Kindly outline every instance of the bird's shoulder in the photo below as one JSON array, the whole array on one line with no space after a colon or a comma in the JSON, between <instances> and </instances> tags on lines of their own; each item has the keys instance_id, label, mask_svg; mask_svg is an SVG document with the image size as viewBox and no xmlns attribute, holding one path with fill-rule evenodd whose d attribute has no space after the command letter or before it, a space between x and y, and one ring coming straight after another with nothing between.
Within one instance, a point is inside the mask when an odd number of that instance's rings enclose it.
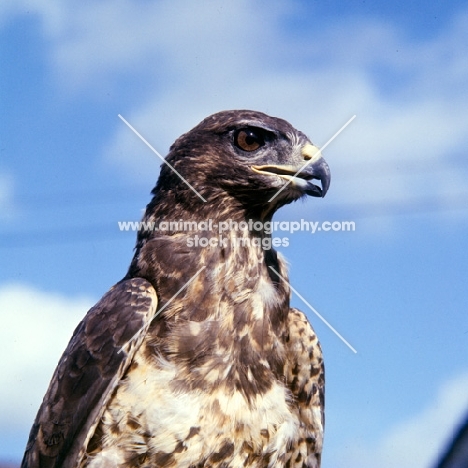
<instances>
[{"instance_id":1,"label":"bird's shoulder","mask_svg":"<svg viewBox=\"0 0 468 468\"><path fill-rule=\"evenodd\" d=\"M32 428L21 468L34 467L76 467L109 399L113 390L128 367L135 352L141 344L145 333L156 311L158 301L155 289L147 280L140 278L124 279L111 288L95 306L91 308L75 330L71 339L56 368Z\"/></svg>"}]
</instances>

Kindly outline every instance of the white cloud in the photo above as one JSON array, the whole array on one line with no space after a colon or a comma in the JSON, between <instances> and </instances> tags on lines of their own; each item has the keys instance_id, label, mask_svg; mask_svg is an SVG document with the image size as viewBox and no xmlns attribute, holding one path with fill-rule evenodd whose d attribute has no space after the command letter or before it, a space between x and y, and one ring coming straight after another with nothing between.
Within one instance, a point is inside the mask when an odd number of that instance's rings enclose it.
<instances>
[{"instance_id":1,"label":"white cloud","mask_svg":"<svg viewBox=\"0 0 468 468\"><path fill-rule=\"evenodd\" d=\"M26 0L21 0L17 3L9 2L0 7L0 14L4 21L16 14L36 15L40 22L43 34L51 43L49 54L54 70L63 79L62 86L73 87L98 87L101 81L116 81L123 72L137 80L147 72L149 81L158 76L165 78L165 84L183 84L185 75L196 71L201 80L210 81L213 77L212 71L216 69L215 78L228 77L242 66L252 70L261 70L264 63L249 60L257 55L253 52L263 35L263 43L272 38L273 30L269 25L274 23L280 13L292 7L285 1L266 7L260 3L253 4L246 0L222 4L214 0L195 2L191 0L180 0L136 3L126 0L119 1L105 0L98 3L86 3L69 0L53 6L45 0L32 3Z\"/></svg>"},{"instance_id":2,"label":"white cloud","mask_svg":"<svg viewBox=\"0 0 468 468\"><path fill-rule=\"evenodd\" d=\"M68 298L59 294L40 291L32 287L20 284L7 284L0 287L0 306L2 326L0 328L0 372L2 376L2 385L0 389L0 434L7 434L11 431L22 430L26 438L59 359L77 325L92 304L90 298Z\"/></svg>"},{"instance_id":3,"label":"white cloud","mask_svg":"<svg viewBox=\"0 0 468 468\"><path fill-rule=\"evenodd\" d=\"M386 431L385 435L373 445L362 444L357 440L350 440L346 445L348 449L330 455L330 466L352 468L391 468L395 467L404 468L425 468L433 466L445 449L446 445L468 410L468 373L463 373L442 385L429 405L420 412L410 417Z\"/></svg>"}]
</instances>

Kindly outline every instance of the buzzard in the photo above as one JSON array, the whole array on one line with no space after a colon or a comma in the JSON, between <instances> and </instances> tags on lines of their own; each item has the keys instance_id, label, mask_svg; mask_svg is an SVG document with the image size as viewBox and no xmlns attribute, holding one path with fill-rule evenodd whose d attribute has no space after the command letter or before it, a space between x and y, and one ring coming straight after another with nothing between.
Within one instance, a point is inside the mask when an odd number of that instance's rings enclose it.
<instances>
[{"instance_id":1,"label":"buzzard","mask_svg":"<svg viewBox=\"0 0 468 468\"><path fill-rule=\"evenodd\" d=\"M125 277L107 292L78 325L56 369L32 427L21 468L172 467L320 467L324 419L324 370L320 344L304 313L289 306L290 295L285 262L271 246L271 231L268 227L276 209L306 195L323 197L330 184L330 171L316 146L287 122L252 110L222 111L207 118L173 143L143 218L146 228L139 231L133 259Z\"/></svg>"}]
</instances>

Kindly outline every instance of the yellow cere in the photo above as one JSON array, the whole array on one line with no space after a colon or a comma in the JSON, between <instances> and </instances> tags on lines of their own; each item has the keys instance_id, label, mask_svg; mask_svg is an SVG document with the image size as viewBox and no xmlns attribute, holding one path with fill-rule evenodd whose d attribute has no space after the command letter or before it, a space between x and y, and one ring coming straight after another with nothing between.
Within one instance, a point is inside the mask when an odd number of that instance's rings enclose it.
<instances>
[{"instance_id":1,"label":"yellow cere","mask_svg":"<svg viewBox=\"0 0 468 468\"><path fill-rule=\"evenodd\" d=\"M321 156L321 152L319 148L309 143L307 143L302 147L301 152L305 159L310 160L316 160L320 158Z\"/></svg>"}]
</instances>

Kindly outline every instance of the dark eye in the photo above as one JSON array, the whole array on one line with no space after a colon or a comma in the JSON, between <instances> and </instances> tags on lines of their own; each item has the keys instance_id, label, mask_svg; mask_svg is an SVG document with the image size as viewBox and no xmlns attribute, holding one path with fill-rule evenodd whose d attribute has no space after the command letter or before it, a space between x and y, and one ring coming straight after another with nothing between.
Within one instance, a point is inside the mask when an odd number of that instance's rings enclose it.
<instances>
[{"instance_id":1,"label":"dark eye","mask_svg":"<svg viewBox=\"0 0 468 468\"><path fill-rule=\"evenodd\" d=\"M246 128L238 131L235 135L235 141L236 146L245 151L251 152L256 150L265 144L265 140L263 135L261 131L257 129L250 128Z\"/></svg>"}]
</instances>

